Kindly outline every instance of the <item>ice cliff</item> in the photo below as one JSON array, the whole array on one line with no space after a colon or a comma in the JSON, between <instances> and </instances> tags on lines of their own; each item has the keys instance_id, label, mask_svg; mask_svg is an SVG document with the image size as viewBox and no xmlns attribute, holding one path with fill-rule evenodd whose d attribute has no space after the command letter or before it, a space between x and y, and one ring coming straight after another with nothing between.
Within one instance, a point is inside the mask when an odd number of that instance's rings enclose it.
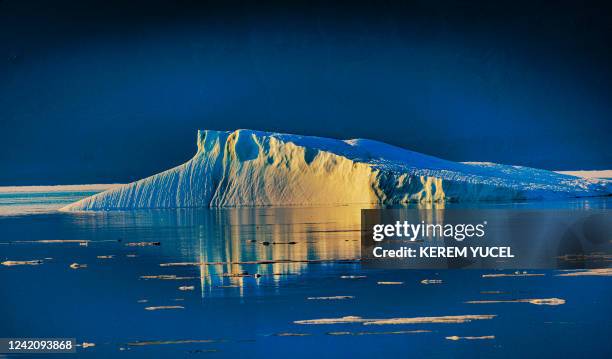
<instances>
[{"instance_id":1,"label":"ice cliff","mask_svg":"<svg viewBox=\"0 0 612 359\"><path fill-rule=\"evenodd\" d=\"M105 191L67 206L63 210L98 210L152 208L337 204L358 203L396 203L419 202L543 199L610 195L609 181L580 178L539 169L488 163L458 163L414 152L379 142L365 139L341 140L246 130L226 131L198 131L197 152L193 158L179 166L141 180Z\"/></svg>"}]
</instances>

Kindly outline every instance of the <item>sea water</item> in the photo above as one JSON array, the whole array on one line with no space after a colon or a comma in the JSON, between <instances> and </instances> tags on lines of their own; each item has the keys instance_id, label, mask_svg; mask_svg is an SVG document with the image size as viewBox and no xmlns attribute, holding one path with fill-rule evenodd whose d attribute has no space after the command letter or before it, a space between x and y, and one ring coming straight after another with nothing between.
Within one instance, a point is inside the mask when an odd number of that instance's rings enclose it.
<instances>
[{"instance_id":1,"label":"sea water","mask_svg":"<svg viewBox=\"0 0 612 359\"><path fill-rule=\"evenodd\" d=\"M200 356L266 358L281 356L296 358L391 357L504 357L610 357L612 349L607 333L612 315L612 289L610 277L561 277L558 271L529 271L543 276L519 277L482 277L491 271L469 270L375 270L360 268L360 207L192 209L69 213L60 212L56 209L93 191L54 191L22 194L15 193L0 195L0 261L42 261L36 265L0 266L0 337L41 337L76 338L78 343L94 343L91 347L77 349L83 357L196 357ZM330 318L354 317L377 319L452 316L460 315L495 315L490 319L456 323L369 325L354 319L335 324L300 324L296 321ZM463 205L472 207L563 208L610 208L609 198L558 202L535 202ZM526 298L559 298L566 301L561 305L538 305L506 301ZM501 303L471 304L467 301L497 300Z\"/></svg>"}]
</instances>

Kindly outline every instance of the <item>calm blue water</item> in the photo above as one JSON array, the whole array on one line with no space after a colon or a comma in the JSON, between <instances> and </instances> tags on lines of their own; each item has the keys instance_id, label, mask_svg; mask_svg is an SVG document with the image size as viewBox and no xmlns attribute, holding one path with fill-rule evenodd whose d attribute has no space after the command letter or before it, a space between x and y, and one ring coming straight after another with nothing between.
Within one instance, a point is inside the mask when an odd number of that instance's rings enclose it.
<instances>
[{"instance_id":1,"label":"calm blue water","mask_svg":"<svg viewBox=\"0 0 612 359\"><path fill-rule=\"evenodd\" d=\"M0 337L76 337L79 342L95 343L95 347L78 350L79 357L179 357L266 358L282 356L295 358L382 357L556 357L611 357L612 347L609 337L612 295L611 277L559 277L555 271L532 271L546 276L534 277L481 278L485 271L465 270L425 271L403 270L365 270L354 259L360 258L359 227L359 207L336 207L328 208L282 208L174 210L92 213L53 213L0 216L0 260L44 260L40 265L0 266ZM494 314L494 319L452 324L366 325L359 323L323 325L302 325L293 323L300 320L343 317L386 318L461 315ZM610 208L610 199L585 201L525 203L500 205L505 207ZM464 301L552 297L566 299L566 305L542 306L525 303L468 304ZM452 341L446 336L496 336L492 339ZM88 244L25 242L45 240L84 240ZM320 296L353 296L344 300L308 300ZM131 247L128 242L159 242L159 246ZM158 341L213 340L206 343L160 343ZM179 279L143 279L143 277L175 274ZM422 285L422 279L441 279L443 284ZM155 306L179 306L183 309L145 310ZM425 330L429 332L389 334L396 331ZM404 282L399 285L378 285L379 281ZM87 264L86 268L70 269L72 263ZM352 335L328 335L332 332L348 332ZM284 336L280 333L305 334L301 336ZM265 260L265 264L244 263ZM183 285L194 290L178 290ZM350 279L341 276L365 276Z\"/></svg>"}]
</instances>

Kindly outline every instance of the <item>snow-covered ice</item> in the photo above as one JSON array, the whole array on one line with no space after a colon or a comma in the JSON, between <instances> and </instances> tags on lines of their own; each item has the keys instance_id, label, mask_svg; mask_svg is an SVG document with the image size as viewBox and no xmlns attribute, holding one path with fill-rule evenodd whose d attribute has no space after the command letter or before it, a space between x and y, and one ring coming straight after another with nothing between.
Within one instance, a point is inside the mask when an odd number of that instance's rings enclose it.
<instances>
[{"instance_id":1,"label":"snow-covered ice","mask_svg":"<svg viewBox=\"0 0 612 359\"><path fill-rule=\"evenodd\" d=\"M559 173L578 177L589 178L608 179L612 179L612 170L579 170L575 171L555 171Z\"/></svg>"},{"instance_id":2,"label":"snow-covered ice","mask_svg":"<svg viewBox=\"0 0 612 359\"><path fill-rule=\"evenodd\" d=\"M539 169L482 162L453 162L400 148L376 141L364 139L343 140L255 131L251 130L217 131L198 131L197 152L193 158L181 165L150 177L128 184L116 187L64 207L63 210L97 210L154 208L247 206L356 204L461 201L496 201L601 196L610 195L609 181L577 177Z\"/></svg>"}]
</instances>

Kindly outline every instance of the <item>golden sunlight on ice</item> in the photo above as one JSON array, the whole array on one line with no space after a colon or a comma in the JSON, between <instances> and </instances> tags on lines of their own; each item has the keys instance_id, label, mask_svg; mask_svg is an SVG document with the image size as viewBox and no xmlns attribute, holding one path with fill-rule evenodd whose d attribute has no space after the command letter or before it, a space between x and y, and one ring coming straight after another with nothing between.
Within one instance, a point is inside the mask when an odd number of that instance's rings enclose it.
<instances>
[{"instance_id":1,"label":"golden sunlight on ice","mask_svg":"<svg viewBox=\"0 0 612 359\"><path fill-rule=\"evenodd\" d=\"M293 321L296 324L313 325L332 324L361 323L364 325L384 325L407 324L441 323L464 323L476 320L486 320L493 319L497 315L457 315L455 316L423 317L401 318L377 319L368 319L357 316L348 316L337 318L329 318Z\"/></svg>"},{"instance_id":2,"label":"golden sunlight on ice","mask_svg":"<svg viewBox=\"0 0 612 359\"><path fill-rule=\"evenodd\" d=\"M612 268L604 268L600 269L593 269L581 271L568 272L566 273L558 274L555 276L567 277L571 277L592 276L612 276Z\"/></svg>"},{"instance_id":3,"label":"golden sunlight on ice","mask_svg":"<svg viewBox=\"0 0 612 359\"><path fill-rule=\"evenodd\" d=\"M10 266L29 265L38 265L43 263L43 261L41 260L32 260L20 261L8 260L10 261L5 261L0 263L1 264L5 266Z\"/></svg>"},{"instance_id":4,"label":"golden sunlight on ice","mask_svg":"<svg viewBox=\"0 0 612 359\"><path fill-rule=\"evenodd\" d=\"M484 340L495 339L495 336L493 335L488 335L486 336L447 336L446 339L454 341L461 340Z\"/></svg>"},{"instance_id":5,"label":"golden sunlight on ice","mask_svg":"<svg viewBox=\"0 0 612 359\"><path fill-rule=\"evenodd\" d=\"M536 305L548 305L552 306L561 305L566 303L564 299L554 298L545 298L543 299L524 299L502 300L480 300L470 301L464 302L470 304L484 304L505 303L528 303Z\"/></svg>"}]
</instances>

